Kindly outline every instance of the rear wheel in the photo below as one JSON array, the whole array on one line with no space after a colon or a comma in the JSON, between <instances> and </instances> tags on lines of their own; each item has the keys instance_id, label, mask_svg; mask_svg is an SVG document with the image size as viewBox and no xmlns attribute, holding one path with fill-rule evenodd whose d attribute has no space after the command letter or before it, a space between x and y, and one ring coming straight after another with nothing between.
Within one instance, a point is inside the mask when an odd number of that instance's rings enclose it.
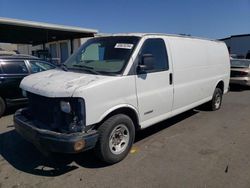
<instances>
[{"instance_id":1,"label":"rear wheel","mask_svg":"<svg viewBox=\"0 0 250 188\"><path fill-rule=\"evenodd\" d=\"M99 135L99 139L96 146L95 151L98 157L99 158L103 161L107 163L112 164L116 163L120 161L126 157L130 150L134 141L135 133L135 128L132 120L126 115L122 114L118 114L113 116L108 119L99 127L98 131Z\"/></svg>"},{"instance_id":2,"label":"rear wheel","mask_svg":"<svg viewBox=\"0 0 250 188\"><path fill-rule=\"evenodd\" d=\"M4 99L0 97L0 117L4 114L6 107L6 105Z\"/></svg>"},{"instance_id":3,"label":"rear wheel","mask_svg":"<svg viewBox=\"0 0 250 188\"><path fill-rule=\"evenodd\" d=\"M216 88L214 92L212 100L208 103L208 105L209 109L213 111L218 110L220 109L222 101L222 96L223 94L221 89L220 88Z\"/></svg>"}]
</instances>

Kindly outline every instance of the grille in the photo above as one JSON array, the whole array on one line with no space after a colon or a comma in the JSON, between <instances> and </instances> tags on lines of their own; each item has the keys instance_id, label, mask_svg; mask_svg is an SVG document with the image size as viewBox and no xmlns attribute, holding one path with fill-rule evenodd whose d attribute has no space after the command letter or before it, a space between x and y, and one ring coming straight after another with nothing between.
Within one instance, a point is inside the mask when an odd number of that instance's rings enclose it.
<instances>
[{"instance_id":1,"label":"grille","mask_svg":"<svg viewBox=\"0 0 250 188\"><path fill-rule=\"evenodd\" d=\"M49 125L53 123L54 121L54 116L56 112L59 108L59 100L52 98L45 97L30 93L27 94L29 101L29 106L31 114L33 118L34 119L42 123Z\"/></svg>"},{"instance_id":2,"label":"grille","mask_svg":"<svg viewBox=\"0 0 250 188\"><path fill-rule=\"evenodd\" d=\"M85 104L83 100L81 104L76 97L75 99L71 98L51 98L38 95L31 93L28 92L27 95L29 102L29 113L31 118L34 122L36 127L47 129L60 132L75 132L82 131L84 127L85 123L85 117L83 113L85 113ZM70 102L72 110L72 112L68 114L61 111L60 106L60 101L63 101L62 100Z\"/></svg>"}]
</instances>

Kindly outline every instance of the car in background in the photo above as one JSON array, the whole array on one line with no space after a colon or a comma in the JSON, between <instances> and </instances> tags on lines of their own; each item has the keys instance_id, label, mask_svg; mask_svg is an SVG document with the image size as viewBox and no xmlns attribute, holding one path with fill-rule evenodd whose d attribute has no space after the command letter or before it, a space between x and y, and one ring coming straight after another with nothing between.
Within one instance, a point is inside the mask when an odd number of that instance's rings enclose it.
<instances>
[{"instance_id":1,"label":"car in background","mask_svg":"<svg viewBox=\"0 0 250 188\"><path fill-rule=\"evenodd\" d=\"M26 76L30 74L48 70L50 69L54 69L56 66L44 61L39 59L39 58L33 56L23 55L17 55L13 54L15 55L0 55L0 117L2 116L8 107L19 105L27 103L27 98L23 97L22 91L19 87L21 80Z\"/></svg>"},{"instance_id":2,"label":"car in background","mask_svg":"<svg viewBox=\"0 0 250 188\"><path fill-rule=\"evenodd\" d=\"M250 86L250 60L246 59L231 59L231 69L230 84L235 84L239 85Z\"/></svg>"}]
</instances>

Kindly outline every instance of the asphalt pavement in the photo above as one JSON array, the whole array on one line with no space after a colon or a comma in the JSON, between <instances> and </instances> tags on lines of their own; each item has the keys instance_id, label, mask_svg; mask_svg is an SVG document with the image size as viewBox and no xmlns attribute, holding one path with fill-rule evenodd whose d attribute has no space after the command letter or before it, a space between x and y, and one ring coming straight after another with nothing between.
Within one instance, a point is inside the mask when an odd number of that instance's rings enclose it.
<instances>
[{"instance_id":1,"label":"asphalt pavement","mask_svg":"<svg viewBox=\"0 0 250 188\"><path fill-rule=\"evenodd\" d=\"M45 157L31 144L27 142L16 133L13 127L12 115L12 111L0 119L0 188L6 187L15 188L21 187L28 188L33 187L52 188L63 187L120 187L160 187L169 188L176 187L180 188L199 187L205 188L214 187L250 188L250 182L250 88L235 87L233 90L224 96L222 108L219 111L211 112L201 108L194 109L167 120L137 133L135 144L127 158L118 164L108 166L96 159L92 151L72 155L60 154L50 157Z\"/></svg>"}]
</instances>

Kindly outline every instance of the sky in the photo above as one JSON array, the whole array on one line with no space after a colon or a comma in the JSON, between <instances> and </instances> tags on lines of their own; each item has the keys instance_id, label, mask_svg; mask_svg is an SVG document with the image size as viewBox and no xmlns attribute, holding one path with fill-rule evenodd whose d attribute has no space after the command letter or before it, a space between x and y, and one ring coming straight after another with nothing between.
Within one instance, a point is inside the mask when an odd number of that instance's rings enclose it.
<instances>
[{"instance_id":1,"label":"sky","mask_svg":"<svg viewBox=\"0 0 250 188\"><path fill-rule=\"evenodd\" d=\"M195 36L217 39L226 37L231 35L246 34L250 34L250 0L112 0L36 0L0 0L0 17L4 17L44 22L97 29L101 33L116 33L139 32L146 32L178 34L189 34Z\"/></svg>"}]
</instances>

